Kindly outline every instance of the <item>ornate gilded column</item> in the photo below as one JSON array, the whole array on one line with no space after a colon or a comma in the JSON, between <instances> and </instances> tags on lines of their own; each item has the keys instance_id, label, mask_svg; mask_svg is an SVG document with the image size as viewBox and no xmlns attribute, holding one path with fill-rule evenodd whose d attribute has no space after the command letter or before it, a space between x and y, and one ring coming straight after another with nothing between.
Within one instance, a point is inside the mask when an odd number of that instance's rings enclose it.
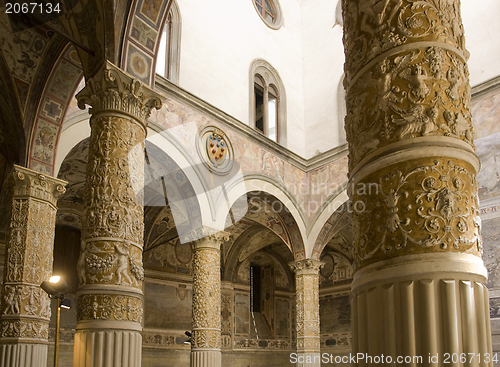
<instances>
[{"instance_id":1,"label":"ornate gilded column","mask_svg":"<svg viewBox=\"0 0 500 367\"><path fill-rule=\"evenodd\" d=\"M295 271L296 295L296 311L297 345L297 357L290 360L297 361L296 366L305 367L321 367L320 350L320 330L319 307L319 270L324 264L320 261L309 259L294 262L290 264L291 269Z\"/></svg>"},{"instance_id":2,"label":"ornate gilded column","mask_svg":"<svg viewBox=\"0 0 500 367\"><path fill-rule=\"evenodd\" d=\"M64 193L66 182L19 166L14 166L10 182L13 186L10 226L5 269L4 288L1 312L0 367L45 367L47 362L48 329L51 312L49 296L39 287L41 283L48 280L52 274L53 250L57 199Z\"/></svg>"},{"instance_id":3,"label":"ornate gilded column","mask_svg":"<svg viewBox=\"0 0 500 367\"><path fill-rule=\"evenodd\" d=\"M153 107L159 108L161 103L160 96L107 61L95 76L87 80L86 86L77 96L79 107L83 109L86 104L91 105L91 134L86 175L86 199L83 221L82 241L78 269L79 284L76 332L74 346L74 367L112 367L116 366L131 367L141 366L143 299L142 285L143 277L142 255L143 249L143 194L144 172L144 143L147 119Z\"/></svg>"},{"instance_id":4,"label":"ornate gilded column","mask_svg":"<svg viewBox=\"0 0 500 367\"><path fill-rule=\"evenodd\" d=\"M346 87L347 103L346 131L349 144L349 194L354 212L353 218L355 262L355 274L352 286L353 338L354 352L374 357L389 356L395 365L397 357L417 357L404 361L406 365L439 366L447 361L454 366L462 365L465 356L469 364L475 366L491 365L491 345L485 268L483 264L476 178L479 166L473 142L474 130L471 121L469 75L459 0L414 0L343 0ZM369 365L371 360L358 360L358 365ZM388 359L381 363L392 365Z\"/></svg>"},{"instance_id":5,"label":"ornate gilded column","mask_svg":"<svg viewBox=\"0 0 500 367\"><path fill-rule=\"evenodd\" d=\"M192 241L194 250L193 271L192 337L191 348L191 367L221 367L221 276L220 272L221 266L221 256L220 252L222 241L229 239L229 234L225 232L220 232L205 227L193 232L189 237L196 238Z\"/></svg>"}]
</instances>

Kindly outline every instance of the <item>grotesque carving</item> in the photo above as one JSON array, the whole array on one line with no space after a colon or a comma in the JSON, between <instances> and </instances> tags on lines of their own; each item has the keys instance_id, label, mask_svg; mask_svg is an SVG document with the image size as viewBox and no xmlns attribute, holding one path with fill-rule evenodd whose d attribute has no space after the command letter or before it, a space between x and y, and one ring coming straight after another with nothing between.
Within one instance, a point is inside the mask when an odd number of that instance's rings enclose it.
<instances>
[{"instance_id":1,"label":"grotesque carving","mask_svg":"<svg viewBox=\"0 0 500 367\"><path fill-rule=\"evenodd\" d=\"M76 96L81 109L87 104L91 105L91 132L85 186L86 204L83 217L81 253L78 262L78 275L81 289L92 289L91 295L87 292L79 296L77 316L78 322L89 320L107 320L110 338L130 337L131 342L127 344L127 350L116 352L116 356L140 354L140 340L139 333L143 310L141 301L143 273L141 260L144 227L143 222L144 148L147 120L153 107L161 107L161 96L108 62L91 78L87 79L85 88ZM93 328L78 331L75 340L81 337L86 340L97 331ZM140 324L125 330L117 321L126 321ZM92 363L83 353L75 364L86 365ZM120 363L134 364L136 360L131 359ZM98 348L93 341L87 348Z\"/></svg>"},{"instance_id":2,"label":"grotesque carving","mask_svg":"<svg viewBox=\"0 0 500 367\"><path fill-rule=\"evenodd\" d=\"M58 199L65 191L65 182L18 166L14 166L10 184L13 188L9 241L7 249L7 265L5 269L5 276L6 282L3 299L2 334L3 338L16 338L21 342L26 338L31 343L38 341L42 344L47 343L48 324L50 313L50 302L48 297L38 285L44 280L48 279L52 273L52 256L55 225L56 204ZM17 315L13 320L11 315Z\"/></svg>"},{"instance_id":3,"label":"grotesque carving","mask_svg":"<svg viewBox=\"0 0 500 367\"><path fill-rule=\"evenodd\" d=\"M307 259L294 262L289 264L291 269L295 271L296 287L296 318L297 348L298 352L303 351L315 351L319 353L320 349L319 308L319 269L324 266L324 263L316 260Z\"/></svg>"}]
</instances>

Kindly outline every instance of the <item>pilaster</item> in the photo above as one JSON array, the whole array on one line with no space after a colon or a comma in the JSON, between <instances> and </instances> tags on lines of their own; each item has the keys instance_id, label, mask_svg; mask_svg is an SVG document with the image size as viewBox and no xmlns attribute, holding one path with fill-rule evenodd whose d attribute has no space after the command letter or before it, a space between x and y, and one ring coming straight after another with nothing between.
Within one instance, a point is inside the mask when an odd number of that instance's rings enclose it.
<instances>
[{"instance_id":1,"label":"pilaster","mask_svg":"<svg viewBox=\"0 0 500 367\"><path fill-rule=\"evenodd\" d=\"M51 313L49 296L39 287L41 283L48 280L52 274L53 249L57 200L65 191L66 182L19 166L14 166L9 183L13 188L10 225L4 283L4 297L2 301L0 352L0 367L46 367L48 334L48 327Z\"/></svg>"},{"instance_id":2,"label":"pilaster","mask_svg":"<svg viewBox=\"0 0 500 367\"><path fill-rule=\"evenodd\" d=\"M297 366L304 367L317 367L321 366L320 359L320 331L319 308L319 271L325 264L317 260L307 259L288 264L295 273L296 293L296 316L297 338Z\"/></svg>"}]
</instances>

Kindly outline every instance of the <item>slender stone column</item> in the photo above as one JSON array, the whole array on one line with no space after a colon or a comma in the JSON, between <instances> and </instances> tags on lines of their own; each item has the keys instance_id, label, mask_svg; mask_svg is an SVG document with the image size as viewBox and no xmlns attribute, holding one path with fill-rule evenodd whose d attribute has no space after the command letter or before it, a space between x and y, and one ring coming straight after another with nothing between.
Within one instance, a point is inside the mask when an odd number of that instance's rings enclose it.
<instances>
[{"instance_id":1,"label":"slender stone column","mask_svg":"<svg viewBox=\"0 0 500 367\"><path fill-rule=\"evenodd\" d=\"M297 366L304 367L321 367L320 352L320 331L319 308L319 271L323 264L322 262L315 260L307 259L291 263L290 266L295 273L296 293L296 316L297 338Z\"/></svg>"},{"instance_id":2,"label":"slender stone column","mask_svg":"<svg viewBox=\"0 0 500 367\"><path fill-rule=\"evenodd\" d=\"M87 81L87 85L77 96L80 108L91 105L91 132L86 177L86 200L83 218L82 244L78 266L79 287L78 296L77 321L74 350L74 367L134 367L141 366L143 301L142 285L143 277L142 255L143 247L143 195L144 171L144 141L146 134L146 122L152 108L160 108L160 96L113 65L108 61L95 76Z\"/></svg>"},{"instance_id":3,"label":"slender stone column","mask_svg":"<svg viewBox=\"0 0 500 367\"><path fill-rule=\"evenodd\" d=\"M347 103L346 131L349 144L349 194L354 209L353 222L354 235L355 271L352 287L353 351L373 357L389 356L393 360L377 361L385 365L396 365L396 356L407 357L403 365L441 366L447 358L451 365L491 366L491 350L486 273L481 257L480 224L476 178L479 166L473 142L474 132L471 121L469 81L459 0L385 0L376 2L368 0L343 0L344 32ZM378 362L365 359L357 362L362 366Z\"/></svg>"},{"instance_id":4,"label":"slender stone column","mask_svg":"<svg viewBox=\"0 0 500 367\"><path fill-rule=\"evenodd\" d=\"M229 240L229 233L219 232L205 227L192 233L196 239L192 242L194 249L193 272L192 338L191 359L191 367L221 367L221 277L220 273L221 263L220 249L223 240Z\"/></svg>"},{"instance_id":5,"label":"slender stone column","mask_svg":"<svg viewBox=\"0 0 500 367\"><path fill-rule=\"evenodd\" d=\"M48 329L51 310L50 298L40 287L41 282L48 281L52 273L53 249L57 200L65 191L66 182L15 165L12 174L13 191L11 211L10 231L5 269L4 290L1 312L0 367L45 367L47 360L47 351Z\"/></svg>"}]
</instances>

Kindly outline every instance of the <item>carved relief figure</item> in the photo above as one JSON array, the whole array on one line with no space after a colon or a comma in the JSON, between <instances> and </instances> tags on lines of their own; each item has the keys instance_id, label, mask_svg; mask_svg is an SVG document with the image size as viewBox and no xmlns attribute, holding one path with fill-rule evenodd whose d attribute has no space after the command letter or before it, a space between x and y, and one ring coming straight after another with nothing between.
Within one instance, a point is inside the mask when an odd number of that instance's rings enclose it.
<instances>
[{"instance_id":1,"label":"carved relief figure","mask_svg":"<svg viewBox=\"0 0 500 367\"><path fill-rule=\"evenodd\" d=\"M458 90L460 80L461 80L459 72L454 68L450 68L448 71L447 75L447 79L450 84L449 88L446 91L447 94L449 98L453 101L459 100L460 96Z\"/></svg>"},{"instance_id":2,"label":"carved relief figure","mask_svg":"<svg viewBox=\"0 0 500 367\"><path fill-rule=\"evenodd\" d=\"M451 111L447 110L443 113L444 118L448 125L449 129L449 133L444 135L453 135L459 138L464 137L467 142L472 143L474 138L474 131L473 127L465 117L460 113L455 114Z\"/></svg>"},{"instance_id":3,"label":"carved relief figure","mask_svg":"<svg viewBox=\"0 0 500 367\"><path fill-rule=\"evenodd\" d=\"M19 287L10 287L9 291L6 294L4 300L5 300L6 308L4 311L5 314L19 314L20 312L21 296Z\"/></svg>"},{"instance_id":4,"label":"carved relief figure","mask_svg":"<svg viewBox=\"0 0 500 367\"><path fill-rule=\"evenodd\" d=\"M115 273L117 279L116 284L122 284L122 274L126 281L127 280L129 284L132 284L132 280L128 274L128 268L129 246L130 246L126 241L124 244L125 250L121 250L118 244L119 243L115 243L115 247L117 254L116 260L117 266Z\"/></svg>"},{"instance_id":5,"label":"carved relief figure","mask_svg":"<svg viewBox=\"0 0 500 367\"><path fill-rule=\"evenodd\" d=\"M400 115L401 119L394 119L394 124L401 126L396 133L398 138L402 139L420 134L421 136L425 136L437 130L436 121L438 114L438 110L436 107L432 107L424 114L424 106L420 105L412 107L405 111L400 110L393 106L394 111Z\"/></svg>"},{"instance_id":6,"label":"carved relief figure","mask_svg":"<svg viewBox=\"0 0 500 367\"><path fill-rule=\"evenodd\" d=\"M383 25L387 10L388 6L392 1L394 3L393 7L389 16L385 23L389 24L392 20L401 6L402 6L403 0L359 0L358 6L360 14L363 14L361 22L361 30L369 33L372 35L377 31L384 27ZM378 27L374 28L367 24L367 20L371 20Z\"/></svg>"},{"instance_id":7,"label":"carved relief figure","mask_svg":"<svg viewBox=\"0 0 500 367\"><path fill-rule=\"evenodd\" d=\"M86 284L86 269L85 269L87 253L88 253L85 242L83 241L82 240L81 245L80 256L79 256L77 264L77 272L80 285L82 285Z\"/></svg>"},{"instance_id":8,"label":"carved relief figure","mask_svg":"<svg viewBox=\"0 0 500 367\"><path fill-rule=\"evenodd\" d=\"M446 187L437 194L436 203L436 210L438 211L449 221L455 213L457 205L455 194L451 190L450 188Z\"/></svg>"},{"instance_id":9,"label":"carved relief figure","mask_svg":"<svg viewBox=\"0 0 500 367\"><path fill-rule=\"evenodd\" d=\"M422 65L417 64L412 66L399 74L400 77L407 80L411 83L410 87L411 89L409 97L414 96L416 99L416 101L421 101L427 97L430 92L430 90L426 83L426 81L428 78L427 72Z\"/></svg>"},{"instance_id":10,"label":"carved relief figure","mask_svg":"<svg viewBox=\"0 0 500 367\"><path fill-rule=\"evenodd\" d=\"M439 79L441 78L441 76L443 60L442 50L439 48L434 46L427 49L425 54L429 64L431 73L433 74L434 78Z\"/></svg>"}]
</instances>

